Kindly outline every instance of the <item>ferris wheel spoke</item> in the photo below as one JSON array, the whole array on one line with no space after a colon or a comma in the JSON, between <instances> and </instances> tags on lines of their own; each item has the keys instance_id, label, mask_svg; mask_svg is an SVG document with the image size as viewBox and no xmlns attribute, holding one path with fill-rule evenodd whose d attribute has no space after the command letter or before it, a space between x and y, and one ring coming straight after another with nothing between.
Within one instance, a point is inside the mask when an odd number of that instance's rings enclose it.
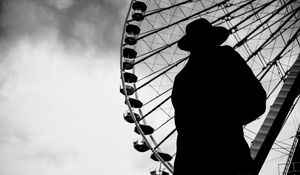
<instances>
[{"instance_id":1,"label":"ferris wheel spoke","mask_svg":"<svg viewBox=\"0 0 300 175\"><path fill-rule=\"evenodd\" d=\"M256 36L261 35L261 33L267 31L265 30L270 30L269 28L273 27L274 25L283 21L284 21L285 24L282 24L277 28L276 32L269 31L270 33L275 35L279 30L278 29L281 29L284 25L291 20L291 18L295 17L294 14L295 16L298 12L299 8L296 10L288 12L289 13L285 15L275 21L272 22L274 23L269 24L268 27L262 27L264 28L259 31L261 32L256 32L258 33L252 35L251 37L249 36L246 41L248 41L254 39L255 39ZM262 19L270 15L271 14L267 14L260 18L261 19L254 20L248 24L239 29L239 30L244 29L250 25L256 23ZM243 44L242 43L238 43L233 47L235 48L239 47ZM288 18L289 19L283 20L289 15L291 14L293 15ZM268 40L270 38L269 36Z\"/></svg>"},{"instance_id":2,"label":"ferris wheel spoke","mask_svg":"<svg viewBox=\"0 0 300 175\"><path fill-rule=\"evenodd\" d=\"M246 0L242 1L242 0L237 2L235 1L232 3L227 3L223 4L222 10L227 12L225 13L229 15L226 15L222 16L222 19L216 19L218 20L213 22L214 24L218 26L223 24L231 20L238 19L239 19L244 16L244 15L248 13L253 12L256 8L253 8L240 14L237 15L235 14L242 10L248 5L250 5L246 3L250 0ZM226 10L229 8L233 8L235 10L232 12L229 11L231 10ZM260 7L256 7L258 8ZM232 32L234 32L233 30ZM246 4L243 4L244 3ZM220 23L217 23L218 22Z\"/></svg>"},{"instance_id":3,"label":"ferris wheel spoke","mask_svg":"<svg viewBox=\"0 0 300 175\"><path fill-rule=\"evenodd\" d=\"M196 16L198 16L198 15L208 11L212 9L220 6L230 0L225 0L212 6L202 10L201 11L187 17L170 24L160 28L156 29L153 30L146 34L141 36L136 39L137 41L141 39L157 33L165 29L178 24L182 22L186 21ZM255 0L251 0L253 1Z\"/></svg>"},{"instance_id":4,"label":"ferris wheel spoke","mask_svg":"<svg viewBox=\"0 0 300 175\"><path fill-rule=\"evenodd\" d=\"M160 13L164 11L169 10L176 7L189 3L191 3L191 0L188 0L184 1L180 3L172 5L168 7L158 9L146 12L145 13L144 17L147 17L155 14ZM127 22L131 22L134 20L130 20Z\"/></svg>"},{"instance_id":5,"label":"ferris wheel spoke","mask_svg":"<svg viewBox=\"0 0 300 175\"><path fill-rule=\"evenodd\" d=\"M282 68L281 60L278 60L276 65L277 71L278 72L277 75L282 79L285 75L285 71L283 67Z\"/></svg>"},{"instance_id":6,"label":"ferris wheel spoke","mask_svg":"<svg viewBox=\"0 0 300 175\"><path fill-rule=\"evenodd\" d=\"M167 43L164 38L165 37L162 37L160 33L155 33L155 35L157 35L163 42L163 44L167 44ZM161 18L166 22L164 23L162 24L168 24L168 23L161 14L159 14ZM154 25L150 22L148 21L151 27L154 28ZM147 17L146 20L148 20ZM155 38L154 36L153 39Z\"/></svg>"},{"instance_id":7,"label":"ferris wheel spoke","mask_svg":"<svg viewBox=\"0 0 300 175\"><path fill-rule=\"evenodd\" d=\"M162 52L172 46L178 43L178 39L177 41L175 41L169 44L167 44L155 49L156 50L150 50L150 51L137 56L137 58L143 57L137 61L133 64L133 66L149 58L150 58L155 55L161 52Z\"/></svg>"},{"instance_id":8,"label":"ferris wheel spoke","mask_svg":"<svg viewBox=\"0 0 300 175\"><path fill-rule=\"evenodd\" d=\"M252 8L253 10L252 3L251 1L249 4L249 1L245 1L246 3L242 5L231 11L229 10L227 10L226 6L222 8L225 13L225 15L223 15L221 19L231 28L229 31L231 32L236 40L236 41L240 41L241 40L239 34L238 36L238 31L237 33L236 28L232 28L233 24L232 24L231 20L234 20L232 16L236 13L243 10L243 8L245 8L250 5ZM248 55L251 50L248 44L246 42L243 46L243 47ZM220 19L216 19L216 20L211 23L214 23L220 20ZM254 1L253 2L254 4Z\"/></svg>"},{"instance_id":9,"label":"ferris wheel spoke","mask_svg":"<svg viewBox=\"0 0 300 175\"><path fill-rule=\"evenodd\" d=\"M144 116L140 118L140 121L143 120L157 109L162 105L168 101L169 99L170 101L171 96L169 96L156 106L144 115L142 115Z\"/></svg>"},{"instance_id":10,"label":"ferris wheel spoke","mask_svg":"<svg viewBox=\"0 0 300 175\"><path fill-rule=\"evenodd\" d=\"M142 61L137 61L137 63L132 64L134 65L149 58L150 58L155 55L157 56L158 54L168 65L169 63L165 57L161 54L162 51L171 47L177 43L178 41L179 40L175 41L169 44L170 43L166 43L164 40L164 43L161 43L161 47L158 48L162 48L155 51L151 54L143 59L140 60ZM154 51L151 49L151 45L147 44L149 43L147 42L143 39L143 40L145 44L150 50L150 52ZM155 38L154 36L153 39ZM152 41L151 44L153 43ZM158 52L159 51L161 52Z\"/></svg>"},{"instance_id":11,"label":"ferris wheel spoke","mask_svg":"<svg viewBox=\"0 0 300 175\"><path fill-rule=\"evenodd\" d=\"M285 119L284 123L286 123L289 118L290 117L292 112L293 112L293 110L297 104L300 98L300 93L296 98L294 103L291 107L291 109L287 115L286 119ZM296 135L291 137L293 137L297 136L298 132L297 134L294 134ZM299 123L298 126L300 126ZM295 129L298 130L298 128Z\"/></svg>"},{"instance_id":12,"label":"ferris wheel spoke","mask_svg":"<svg viewBox=\"0 0 300 175\"><path fill-rule=\"evenodd\" d=\"M271 67L275 65L277 61L281 59L282 57L283 52L284 52L291 43L295 40L296 40L296 39L300 33L300 27L295 33L291 39L290 40L289 39L287 43L283 48L274 59L269 62L266 69L262 75L259 80L261 81L265 76L267 73L271 68Z\"/></svg>"},{"instance_id":13,"label":"ferris wheel spoke","mask_svg":"<svg viewBox=\"0 0 300 175\"><path fill-rule=\"evenodd\" d=\"M168 119L155 129L155 131L158 131L160 129L172 120L174 119L174 116L171 117L171 115ZM176 128L175 127L175 129L176 129Z\"/></svg>"},{"instance_id":14,"label":"ferris wheel spoke","mask_svg":"<svg viewBox=\"0 0 300 175\"><path fill-rule=\"evenodd\" d=\"M264 163L268 163L279 159L285 157L289 155L282 153L284 155L280 155L276 157L269 160L265 160L267 161ZM279 152L278 150L277 152ZM280 151L280 153L281 153L281 152Z\"/></svg>"},{"instance_id":15,"label":"ferris wheel spoke","mask_svg":"<svg viewBox=\"0 0 300 175\"><path fill-rule=\"evenodd\" d=\"M289 144L283 141L285 141L293 138L296 136L291 136L291 137L281 140L277 140L275 141L283 145L287 146L291 148L292 146L292 144ZM296 129L297 131L297 128Z\"/></svg>"},{"instance_id":16,"label":"ferris wheel spoke","mask_svg":"<svg viewBox=\"0 0 300 175\"><path fill-rule=\"evenodd\" d=\"M272 148L270 149L276 152L281 154L280 158L282 156L288 156L288 153L286 152L281 151L282 148ZM266 163L269 161L267 160L264 162ZM273 160L272 158L271 160ZM277 159L277 158L276 157L276 159Z\"/></svg>"},{"instance_id":17,"label":"ferris wheel spoke","mask_svg":"<svg viewBox=\"0 0 300 175\"><path fill-rule=\"evenodd\" d=\"M288 5L294 1L296 0L292 0L290 1L286 4L278 9L273 13L272 14L269 18L267 18L264 22L259 25L253 30L245 36L242 40L237 43L234 47L235 48L243 44L247 41L248 37L255 33L258 30L264 25L266 24L274 17L282 10ZM259 9L261 10L267 7L268 6L264 6L269 4L265 4L262 8ZM272 0L274 1L271 1L272 3L277 0ZM235 27L234 25L233 29ZM250 17L252 17L251 15Z\"/></svg>"},{"instance_id":18,"label":"ferris wheel spoke","mask_svg":"<svg viewBox=\"0 0 300 175\"><path fill-rule=\"evenodd\" d=\"M159 148L165 141L175 133L176 129L177 128L174 129L166 136L153 148L155 149Z\"/></svg>"},{"instance_id":19,"label":"ferris wheel spoke","mask_svg":"<svg viewBox=\"0 0 300 175\"><path fill-rule=\"evenodd\" d=\"M239 26L247 21L252 17L256 15L260 12L266 8L271 4L277 0L272 0L274 1L271 1L265 4L258 8L258 10L254 11L254 12L247 16L242 20L231 28L228 30L238 30L238 26ZM272 16L274 15L275 17L276 13L275 14L274 11ZM285 7L281 7L282 9ZM273 17L269 18L270 19ZM250 35L249 33L248 35ZM246 36L245 38L247 38Z\"/></svg>"},{"instance_id":20,"label":"ferris wheel spoke","mask_svg":"<svg viewBox=\"0 0 300 175\"><path fill-rule=\"evenodd\" d=\"M165 91L161 93L160 93L154 88L153 88L156 92L158 95L151 99L147 102L144 103L144 106L146 106L154 101L160 97L161 97L172 90L172 88L170 88Z\"/></svg>"},{"instance_id":21,"label":"ferris wheel spoke","mask_svg":"<svg viewBox=\"0 0 300 175\"><path fill-rule=\"evenodd\" d=\"M184 58L169 66L168 68L157 75L143 84L136 88L134 92L135 92L142 88L153 81L158 78L162 75L169 71L175 67L180 64L187 59L188 59L189 56L188 56Z\"/></svg>"},{"instance_id":22,"label":"ferris wheel spoke","mask_svg":"<svg viewBox=\"0 0 300 175\"><path fill-rule=\"evenodd\" d=\"M290 147L288 148L282 146L277 142L279 141L275 141L274 144L275 145L279 147L275 149L280 149L284 151L287 151L285 152L280 152L287 155L288 155L288 154L290 150L289 151ZM275 150L274 146L272 149Z\"/></svg>"},{"instance_id":23,"label":"ferris wheel spoke","mask_svg":"<svg viewBox=\"0 0 300 175\"><path fill-rule=\"evenodd\" d=\"M288 144L284 142L277 140L274 143L275 146L279 147L277 148L276 148L273 146L271 149L280 153L285 154L283 155L288 155L288 153L289 153L292 146L291 144ZM246 128L243 128L247 131L255 135L258 134ZM245 134L245 137L252 141L255 139ZM282 150L286 151L287 152L279 151L279 149ZM281 145L289 146L287 147L285 147Z\"/></svg>"},{"instance_id":24,"label":"ferris wheel spoke","mask_svg":"<svg viewBox=\"0 0 300 175\"><path fill-rule=\"evenodd\" d=\"M252 16L253 11L257 10L258 9L262 7L257 7L255 8L254 8L244 12L237 15L234 15L234 14L230 16L231 20L237 19L241 19L242 18L247 14L249 14L248 18L250 16ZM229 30L233 32L236 32L241 29L240 27L238 28L236 27L240 25L236 25L232 27L229 29ZM219 25L220 25L224 23L225 22L221 22L221 23L216 24ZM237 13L236 11L235 13Z\"/></svg>"},{"instance_id":25,"label":"ferris wheel spoke","mask_svg":"<svg viewBox=\"0 0 300 175\"><path fill-rule=\"evenodd\" d=\"M246 1L243 1L247 3L243 4L237 8L231 11L219 18L211 22L213 24L214 24L221 20L229 20L231 19L231 15L235 13L240 10L241 10L245 7L249 5L256 0L244 0ZM224 3L225 4L220 4L222 5L226 4Z\"/></svg>"},{"instance_id":26,"label":"ferris wheel spoke","mask_svg":"<svg viewBox=\"0 0 300 175\"><path fill-rule=\"evenodd\" d=\"M256 55L262 50L270 43L278 37L276 36L280 31L281 33L281 30L294 16L295 15L299 12L298 11L294 11L292 15L290 15L288 19L284 20L284 21L274 32L270 33L270 35L257 49L253 52L252 53L247 59L246 62L247 62ZM296 24L294 23L290 25Z\"/></svg>"},{"instance_id":27,"label":"ferris wheel spoke","mask_svg":"<svg viewBox=\"0 0 300 175\"><path fill-rule=\"evenodd\" d=\"M141 82L148 79L149 78L155 75L159 75L157 74L161 75L165 75L165 73L162 73L165 69L171 66L171 65L166 66L154 71L145 61L144 63L147 67L152 72L147 75L139 79L137 82ZM160 76L156 77L158 78Z\"/></svg>"}]
</instances>

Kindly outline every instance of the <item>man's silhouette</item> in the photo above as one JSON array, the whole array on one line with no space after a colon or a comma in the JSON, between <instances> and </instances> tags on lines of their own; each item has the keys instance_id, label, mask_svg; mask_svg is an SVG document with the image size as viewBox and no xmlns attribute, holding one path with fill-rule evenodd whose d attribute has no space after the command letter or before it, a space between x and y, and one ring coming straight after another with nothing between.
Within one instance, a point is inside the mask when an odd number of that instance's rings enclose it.
<instances>
[{"instance_id":1,"label":"man's silhouette","mask_svg":"<svg viewBox=\"0 0 300 175\"><path fill-rule=\"evenodd\" d=\"M179 40L178 47L183 50L191 52L189 60L183 69L179 72L175 78L171 99L175 110L175 124L178 132L177 143L177 151L174 166L174 175L215 175L227 175L250 174L252 170L252 160L248 146L244 138L243 131L243 126L259 117L265 110L266 93L257 79L241 56L229 46L219 46L229 37L229 31L222 27L213 27L206 19L200 18L187 25L186 30L186 35Z\"/></svg>"}]
</instances>

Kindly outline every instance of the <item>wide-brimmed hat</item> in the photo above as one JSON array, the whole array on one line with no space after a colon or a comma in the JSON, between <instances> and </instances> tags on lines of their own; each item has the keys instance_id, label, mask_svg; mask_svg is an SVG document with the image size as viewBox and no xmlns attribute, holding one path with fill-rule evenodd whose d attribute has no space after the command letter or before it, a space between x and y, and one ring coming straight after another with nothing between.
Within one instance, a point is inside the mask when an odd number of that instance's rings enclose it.
<instances>
[{"instance_id":1,"label":"wide-brimmed hat","mask_svg":"<svg viewBox=\"0 0 300 175\"><path fill-rule=\"evenodd\" d=\"M192 39L196 38L199 38L199 36L204 39L214 39L216 44L218 46L225 42L229 36L230 32L226 28L218 26L212 26L209 21L203 18L201 18L194 21L193 21L186 26L186 33L178 42L178 46L181 50L190 51L191 45L196 44L194 40ZM214 37L212 38L208 38L209 36Z\"/></svg>"}]
</instances>

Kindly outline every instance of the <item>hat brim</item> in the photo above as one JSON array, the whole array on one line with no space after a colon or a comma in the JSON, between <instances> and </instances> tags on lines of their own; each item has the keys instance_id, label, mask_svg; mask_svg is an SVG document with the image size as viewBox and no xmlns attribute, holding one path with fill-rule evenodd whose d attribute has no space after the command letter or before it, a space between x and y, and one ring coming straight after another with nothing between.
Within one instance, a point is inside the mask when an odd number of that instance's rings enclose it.
<instances>
[{"instance_id":1,"label":"hat brim","mask_svg":"<svg viewBox=\"0 0 300 175\"><path fill-rule=\"evenodd\" d=\"M177 45L179 49L186 51L190 51L191 45L191 43L188 38L187 35L185 35L179 40Z\"/></svg>"},{"instance_id":2,"label":"hat brim","mask_svg":"<svg viewBox=\"0 0 300 175\"><path fill-rule=\"evenodd\" d=\"M230 34L230 33L226 28L217 26L213 26L212 29L212 34L213 34L216 45L219 46L225 42L228 38ZM192 39L192 35L191 37L188 33L187 35L184 35L178 42L178 46L181 50L190 51L191 47L192 43L193 45Z\"/></svg>"}]
</instances>

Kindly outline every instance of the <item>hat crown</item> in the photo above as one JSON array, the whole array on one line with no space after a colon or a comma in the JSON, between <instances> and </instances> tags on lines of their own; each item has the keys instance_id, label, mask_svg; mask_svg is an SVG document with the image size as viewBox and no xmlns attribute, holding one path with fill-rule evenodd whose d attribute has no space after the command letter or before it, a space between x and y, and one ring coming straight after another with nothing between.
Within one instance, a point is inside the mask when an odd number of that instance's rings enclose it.
<instances>
[{"instance_id":1,"label":"hat crown","mask_svg":"<svg viewBox=\"0 0 300 175\"><path fill-rule=\"evenodd\" d=\"M212 26L209 21L203 18L199 18L201 19L198 19L190 23L186 26L186 34L189 34L197 32L199 35L202 32L210 32L212 30Z\"/></svg>"}]
</instances>

